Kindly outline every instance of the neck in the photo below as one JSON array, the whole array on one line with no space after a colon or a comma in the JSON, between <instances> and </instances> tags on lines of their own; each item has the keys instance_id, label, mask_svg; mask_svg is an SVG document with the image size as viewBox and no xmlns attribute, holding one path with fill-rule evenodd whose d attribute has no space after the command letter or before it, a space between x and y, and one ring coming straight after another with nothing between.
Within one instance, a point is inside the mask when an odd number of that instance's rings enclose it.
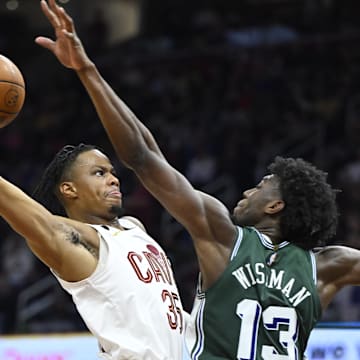
<instances>
[{"instance_id":1,"label":"neck","mask_svg":"<svg viewBox=\"0 0 360 360\"><path fill-rule=\"evenodd\" d=\"M107 225L115 227L120 227L117 216L114 216L109 214L109 217L103 217L91 214L86 214L77 212L67 209L66 212L68 217L71 219L81 222L89 224L100 225Z\"/></svg>"},{"instance_id":2,"label":"neck","mask_svg":"<svg viewBox=\"0 0 360 360\"><path fill-rule=\"evenodd\" d=\"M271 240L274 245L279 244L284 240L282 237L278 228L278 226L274 227L275 226L267 226L255 225L255 228L260 232L268 236Z\"/></svg>"}]
</instances>

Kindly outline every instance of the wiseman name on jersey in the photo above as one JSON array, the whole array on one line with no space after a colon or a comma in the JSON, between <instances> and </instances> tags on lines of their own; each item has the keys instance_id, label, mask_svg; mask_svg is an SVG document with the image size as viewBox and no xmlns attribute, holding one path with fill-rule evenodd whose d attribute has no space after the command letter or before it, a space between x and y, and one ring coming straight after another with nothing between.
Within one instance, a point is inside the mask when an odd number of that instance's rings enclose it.
<instances>
[{"instance_id":1,"label":"wiseman name on jersey","mask_svg":"<svg viewBox=\"0 0 360 360\"><path fill-rule=\"evenodd\" d=\"M255 263L252 269L250 262L232 272L232 274L245 290L256 285L263 285L270 289L275 289L279 290L288 298L290 303L295 307L312 294L303 286L299 291L293 290L299 288L296 284L295 278L290 278L288 281L284 280L285 271L283 270L270 269L270 273L264 271L268 267L263 263Z\"/></svg>"}]
</instances>

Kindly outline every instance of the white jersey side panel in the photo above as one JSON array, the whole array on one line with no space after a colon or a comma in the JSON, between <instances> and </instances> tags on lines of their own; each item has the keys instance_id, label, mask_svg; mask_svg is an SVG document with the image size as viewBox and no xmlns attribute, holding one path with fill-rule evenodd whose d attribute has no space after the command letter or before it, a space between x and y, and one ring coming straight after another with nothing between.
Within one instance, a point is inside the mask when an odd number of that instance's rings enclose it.
<instances>
[{"instance_id":1,"label":"white jersey side panel","mask_svg":"<svg viewBox=\"0 0 360 360\"><path fill-rule=\"evenodd\" d=\"M68 282L58 279L63 288L70 293L77 308L89 329L98 340L103 352L100 358L118 360L122 359L163 360L175 360L182 359L185 326L182 306L170 264L167 257L161 247L141 229L129 221L121 219L120 224L131 229L121 231L117 228L92 225L100 235L100 249L99 262L95 271L89 278L75 283Z\"/></svg>"}]
</instances>

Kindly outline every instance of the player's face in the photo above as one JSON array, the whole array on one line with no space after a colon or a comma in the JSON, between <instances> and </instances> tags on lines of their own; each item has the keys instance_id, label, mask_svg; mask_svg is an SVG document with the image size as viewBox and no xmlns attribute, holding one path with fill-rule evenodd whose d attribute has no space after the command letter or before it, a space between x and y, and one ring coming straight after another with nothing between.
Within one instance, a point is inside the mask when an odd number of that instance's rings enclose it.
<instances>
[{"instance_id":1,"label":"player's face","mask_svg":"<svg viewBox=\"0 0 360 360\"><path fill-rule=\"evenodd\" d=\"M279 183L274 175L266 175L256 187L244 191L243 198L237 204L233 212L233 219L236 224L242 226L255 226L261 222L267 214L267 208L277 200L281 200L281 196L279 188Z\"/></svg>"},{"instance_id":2,"label":"player's face","mask_svg":"<svg viewBox=\"0 0 360 360\"><path fill-rule=\"evenodd\" d=\"M120 183L115 174L115 170L107 156L98 150L92 150L81 153L77 158L71 170L71 183L73 187L74 195L74 200L79 211L90 216L95 216L108 218L115 217L122 204L122 195L120 191Z\"/></svg>"}]
</instances>

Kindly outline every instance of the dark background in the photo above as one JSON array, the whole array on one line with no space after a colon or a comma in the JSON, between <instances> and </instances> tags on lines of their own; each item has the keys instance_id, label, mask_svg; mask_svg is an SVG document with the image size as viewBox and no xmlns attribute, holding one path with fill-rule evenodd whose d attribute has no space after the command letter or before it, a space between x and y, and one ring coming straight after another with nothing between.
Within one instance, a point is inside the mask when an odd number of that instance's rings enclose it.
<instances>
[{"instance_id":1,"label":"dark background","mask_svg":"<svg viewBox=\"0 0 360 360\"><path fill-rule=\"evenodd\" d=\"M359 126L360 94L359 42L360 38L358 1L323 0L173 1L158 0L154 1L115 0L91 1L70 0L64 6L75 19L79 35L102 74L139 117L154 133L169 161L187 176L195 186L216 196L232 210L245 189L254 185L266 172L266 167L276 155L302 157L328 172L331 185L343 190L338 197L341 216L338 234L331 242L360 248L359 196L360 178ZM14 61L22 71L26 81L26 102L15 122L0 131L0 173L30 194L46 165L63 145L84 142L101 146L110 156L118 168L125 197L124 205L128 213L141 219L149 231L166 249L172 261L185 308L190 311L196 282L197 267L191 241L186 233L140 185L132 174L118 163L90 102L75 74L61 66L51 54L33 43L37 35L52 35L50 27L42 16L38 1L18 1L16 10L8 10L9 1L0 1L0 52ZM0 221L0 332L4 334L26 332L76 331L85 329L70 300L43 265L32 256L22 239L15 235L4 222ZM322 320L333 321L360 320L360 293L357 287L350 287L340 293L324 315ZM124 19L130 20L126 30Z\"/></svg>"}]
</instances>

